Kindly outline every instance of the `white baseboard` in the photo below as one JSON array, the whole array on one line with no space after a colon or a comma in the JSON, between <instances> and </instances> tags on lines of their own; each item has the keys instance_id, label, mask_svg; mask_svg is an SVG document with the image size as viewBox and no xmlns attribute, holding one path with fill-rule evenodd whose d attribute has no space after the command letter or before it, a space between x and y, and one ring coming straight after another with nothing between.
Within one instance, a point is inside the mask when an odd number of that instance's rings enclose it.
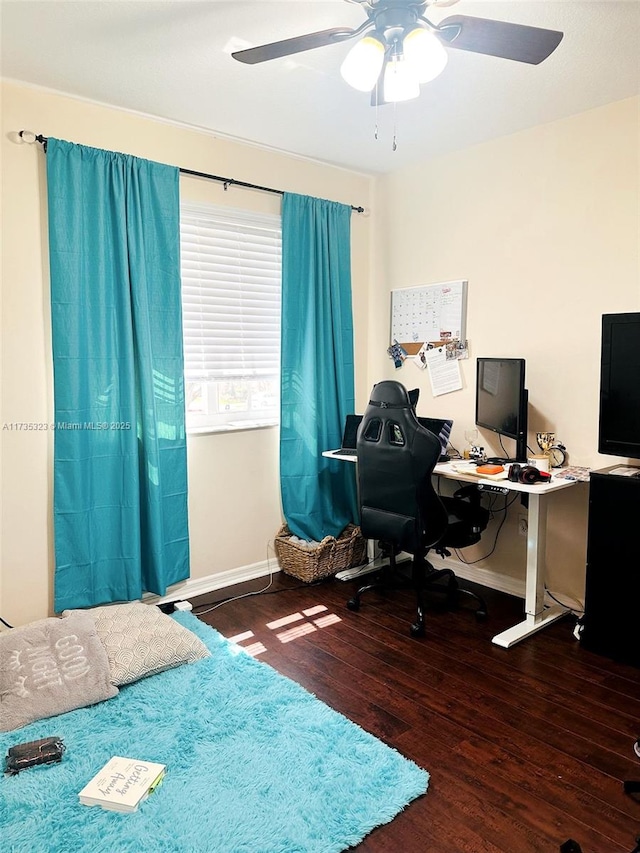
<instances>
[{"instance_id":1,"label":"white baseboard","mask_svg":"<svg viewBox=\"0 0 640 853\"><path fill-rule=\"evenodd\" d=\"M520 598L524 600L526 595L526 585L525 581L506 576L474 565L469 565L457 560L446 558L442 562L442 566L453 569L458 577ZM584 602L551 590L545 597L544 604L549 607L558 604L577 613L584 612ZM433 560L432 564L437 567L441 564Z\"/></svg>"},{"instance_id":2,"label":"white baseboard","mask_svg":"<svg viewBox=\"0 0 640 853\"><path fill-rule=\"evenodd\" d=\"M185 600L217 590L269 575L271 571L275 572L279 571L279 566L276 560L265 561L209 575L205 577L194 579L190 578L178 584L173 585L163 597L152 594L144 594L143 599L144 603L155 604L167 603L179 600Z\"/></svg>"},{"instance_id":3,"label":"white baseboard","mask_svg":"<svg viewBox=\"0 0 640 853\"><path fill-rule=\"evenodd\" d=\"M470 565L458 560L447 558L440 560L437 555L431 554L430 561L435 568L451 568L459 578L473 582L492 589L524 599L526 590L525 581L511 577L474 565Z\"/></svg>"},{"instance_id":4,"label":"white baseboard","mask_svg":"<svg viewBox=\"0 0 640 853\"><path fill-rule=\"evenodd\" d=\"M151 594L144 594L143 601L150 604L158 604L190 599L220 589L270 575L270 571L279 572L279 566L276 560L266 561L260 562L195 579L188 579L171 587L163 597ZM451 558L440 559L437 555L433 555L432 564L437 568L451 568L459 578L473 582L521 598L525 598L525 582L477 566L469 565Z\"/></svg>"}]
</instances>

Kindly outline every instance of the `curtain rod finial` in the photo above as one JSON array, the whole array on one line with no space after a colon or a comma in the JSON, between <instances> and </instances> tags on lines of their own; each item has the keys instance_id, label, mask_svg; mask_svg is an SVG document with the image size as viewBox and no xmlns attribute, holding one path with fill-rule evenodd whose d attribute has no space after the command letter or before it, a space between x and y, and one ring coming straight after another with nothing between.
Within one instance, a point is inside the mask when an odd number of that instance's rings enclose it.
<instances>
[{"instance_id":1,"label":"curtain rod finial","mask_svg":"<svg viewBox=\"0 0 640 853\"><path fill-rule=\"evenodd\" d=\"M27 130L22 130L18 132L11 131L11 134L13 141L22 143L33 144L36 142L41 143L46 154L47 148L48 138L40 134L35 134L34 132Z\"/></svg>"}]
</instances>

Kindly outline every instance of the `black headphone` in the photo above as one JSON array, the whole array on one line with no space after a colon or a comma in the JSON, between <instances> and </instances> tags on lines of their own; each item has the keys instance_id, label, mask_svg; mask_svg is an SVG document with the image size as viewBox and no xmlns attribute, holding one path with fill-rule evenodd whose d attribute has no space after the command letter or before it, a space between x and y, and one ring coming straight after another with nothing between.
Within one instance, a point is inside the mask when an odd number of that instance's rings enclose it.
<instances>
[{"instance_id":1,"label":"black headphone","mask_svg":"<svg viewBox=\"0 0 640 853\"><path fill-rule=\"evenodd\" d=\"M528 485L532 485L542 482L547 482L552 478L549 473L541 471L533 465L522 465L515 463L510 466L508 476L508 480L512 482L517 482Z\"/></svg>"}]
</instances>

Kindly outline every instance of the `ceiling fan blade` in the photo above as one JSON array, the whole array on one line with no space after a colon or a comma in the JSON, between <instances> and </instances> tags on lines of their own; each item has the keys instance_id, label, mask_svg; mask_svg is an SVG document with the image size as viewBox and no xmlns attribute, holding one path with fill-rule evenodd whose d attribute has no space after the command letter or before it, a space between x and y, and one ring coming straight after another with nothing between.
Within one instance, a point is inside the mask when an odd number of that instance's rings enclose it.
<instances>
[{"instance_id":1,"label":"ceiling fan blade","mask_svg":"<svg viewBox=\"0 0 640 853\"><path fill-rule=\"evenodd\" d=\"M231 54L234 59L247 64L255 64L348 40L361 32L361 28L354 30L342 28L329 29L283 40L277 42L237 51Z\"/></svg>"},{"instance_id":2,"label":"ceiling fan blade","mask_svg":"<svg viewBox=\"0 0 640 853\"><path fill-rule=\"evenodd\" d=\"M562 32L494 20L459 15L449 17L438 24L438 34L444 43L449 47L537 65L547 58L555 49L563 38Z\"/></svg>"}]
</instances>

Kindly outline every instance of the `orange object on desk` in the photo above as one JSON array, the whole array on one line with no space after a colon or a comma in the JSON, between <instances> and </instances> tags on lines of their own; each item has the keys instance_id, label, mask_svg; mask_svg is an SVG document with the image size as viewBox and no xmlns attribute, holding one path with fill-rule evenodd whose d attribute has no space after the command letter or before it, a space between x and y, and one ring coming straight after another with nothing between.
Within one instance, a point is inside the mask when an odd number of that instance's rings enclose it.
<instances>
[{"instance_id":1,"label":"orange object on desk","mask_svg":"<svg viewBox=\"0 0 640 853\"><path fill-rule=\"evenodd\" d=\"M504 471L504 466L495 464L488 464L482 465L476 468L477 473L485 475L493 475L501 473Z\"/></svg>"}]
</instances>

